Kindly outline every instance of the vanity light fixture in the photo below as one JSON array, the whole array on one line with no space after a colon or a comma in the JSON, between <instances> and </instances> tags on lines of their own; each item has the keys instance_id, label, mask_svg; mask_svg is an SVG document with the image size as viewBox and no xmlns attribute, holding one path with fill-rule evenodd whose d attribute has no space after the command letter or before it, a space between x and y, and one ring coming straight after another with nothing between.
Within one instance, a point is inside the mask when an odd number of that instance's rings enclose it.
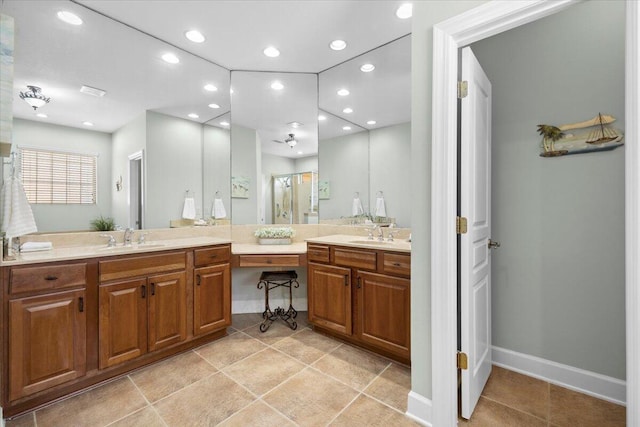
<instances>
[{"instance_id":1,"label":"vanity light fixture","mask_svg":"<svg viewBox=\"0 0 640 427\"><path fill-rule=\"evenodd\" d=\"M375 125L377 122L374 120L370 120L366 122L368 123L366 124L371 125Z\"/></svg>"},{"instance_id":2,"label":"vanity light fixture","mask_svg":"<svg viewBox=\"0 0 640 427\"><path fill-rule=\"evenodd\" d=\"M275 90L281 90L285 87L284 86L281 82L278 81L276 81L271 84L271 88Z\"/></svg>"},{"instance_id":3,"label":"vanity light fixture","mask_svg":"<svg viewBox=\"0 0 640 427\"><path fill-rule=\"evenodd\" d=\"M412 4L410 3L405 3L398 7L396 11L396 16L401 19L407 19L411 17L412 15Z\"/></svg>"},{"instance_id":4,"label":"vanity light fixture","mask_svg":"<svg viewBox=\"0 0 640 427\"><path fill-rule=\"evenodd\" d=\"M207 107L214 109L218 109L221 107L218 104L212 103L207 105L209 106Z\"/></svg>"},{"instance_id":5,"label":"vanity light fixture","mask_svg":"<svg viewBox=\"0 0 640 427\"><path fill-rule=\"evenodd\" d=\"M204 87L205 90L208 91L213 92L218 90L216 86L212 84L206 84Z\"/></svg>"},{"instance_id":6,"label":"vanity light fixture","mask_svg":"<svg viewBox=\"0 0 640 427\"><path fill-rule=\"evenodd\" d=\"M346 96L350 94L349 90L343 88L343 89L338 90L337 93L340 96Z\"/></svg>"},{"instance_id":7,"label":"vanity light fixture","mask_svg":"<svg viewBox=\"0 0 640 427\"><path fill-rule=\"evenodd\" d=\"M353 109L349 107L343 109L343 113L348 114L352 113L353 111Z\"/></svg>"},{"instance_id":8,"label":"vanity light fixture","mask_svg":"<svg viewBox=\"0 0 640 427\"><path fill-rule=\"evenodd\" d=\"M41 92L41 88L36 86L27 85L28 90L24 92L19 93L20 98L24 100L35 110L40 107L50 102L50 98L44 96Z\"/></svg>"},{"instance_id":9,"label":"vanity light fixture","mask_svg":"<svg viewBox=\"0 0 640 427\"><path fill-rule=\"evenodd\" d=\"M189 40L195 43L201 43L205 41L205 38L203 34L197 30L193 29L195 30L190 30L186 32L185 33L185 37Z\"/></svg>"},{"instance_id":10,"label":"vanity light fixture","mask_svg":"<svg viewBox=\"0 0 640 427\"><path fill-rule=\"evenodd\" d=\"M71 12L67 11L61 11L57 12L57 17L64 22L65 22L72 25L78 26L83 24L83 20L78 16Z\"/></svg>"},{"instance_id":11,"label":"vanity light fixture","mask_svg":"<svg viewBox=\"0 0 640 427\"><path fill-rule=\"evenodd\" d=\"M333 50L339 51L345 49L347 45L347 44L345 41L337 39L337 40L332 41L329 46Z\"/></svg>"},{"instance_id":12,"label":"vanity light fixture","mask_svg":"<svg viewBox=\"0 0 640 427\"><path fill-rule=\"evenodd\" d=\"M166 62L172 64L176 64L180 62L179 58L174 54L172 53L166 53L162 55L162 59Z\"/></svg>"},{"instance_id":13,"label":"vanity light fixture","mask_svg":"<svg viewBox=\"0 0 640 427\"><path fill-rule=\"evenodd\" d=\"M263 50L264 55L268 57L273 58L277 57L280 55L280 51L276 48L272 46L269 46Z\"/></svg>"},{"instance_id":14,"label":"vanity light fixture","mask_svg":"<svg viewBox=\"0 0 640 427\"><path fill-rule=\"evenodd\" d=\"M374 70L375 68L374 64L368 63L367 64L363 64L360 68L361 71L364 72L370 72Z\"/></svg>"},{"instance_id":15,"label":"vanity light fixture","mask_svg":"<svg viewBox=\"0 0 640 427\"><path fill-rule=\"evenodd\" d=\"M323 115L318 115L318 121L323 121L327 119L327 117Z\"/></svg>"},{"instance_id":16,"label":"vanity light fixture","mask_svg":"<svg viewBox=\"0 0 640 427\"><path fill-rule=\"evenodd\" d=\"M88 121L85 121L81 123L85 126L91 127L95 125L93 123Z\"/></svg>"},{"instance_id":17,"label":"vanity light fixture","mask_svg":"<svg viewBox=\"0 0 640 427\"><path fill-rule=\"evenodd\" d=\"M342 129L346 131L348 131L352 129L350 126L343 126L343 127Z\"/></svg>"},{"instance_id":18,"label":"vanity light fixture","mask_svg":"<svg viewBox=\"0 0 640 427\"><path fill-rule=\"evenodd\" d=\"M188 117L195 119L199 118L199 115L194 113L190 113L189 115L188 113Z\"/></svg>"}]
</instances>

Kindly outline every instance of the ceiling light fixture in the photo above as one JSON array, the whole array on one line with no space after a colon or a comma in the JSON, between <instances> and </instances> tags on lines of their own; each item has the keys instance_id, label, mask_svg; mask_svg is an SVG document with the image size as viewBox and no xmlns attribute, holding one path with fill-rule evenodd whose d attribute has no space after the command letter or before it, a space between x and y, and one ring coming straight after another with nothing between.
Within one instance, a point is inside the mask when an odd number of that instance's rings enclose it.
<instances>
[{"instance_id":1,"label":"ceiling light fixture","mask_svg":"<svg viewBox=\"0 0 640 427\"><path fill-rule=\"evenodd\" d=\"M165 62L173 64L176 64L180 62L179 58L174 54L172 53L166 53L162 55L162 58Z\"/></svg>"},{"instance_id":2,"label":"ceiling light fixture","mask_svg":"<svg viewBox=\"0 0 640 427\"><path fill-rule=\"evenodd\" d=\"M302 151L298 151L297 153L298 155L302 155L304 153Z\"/></svg>"},{"instance_id":3,"label":"ceiling light fixture","mask_svg":"<svg viewBox=\"0 0 640 427\"><path fill-rule=\"evenodd\" d=\"M104 90L84 85L80 88L80 92L85 94L90 95L97 97L102 97L107 93Z\"/></svg>"},{"instance_id":4,"label":"ceiling light fixture","mask_svg":"<svg viewBox=\"0 0 640 427\"><path fill-rule=\"evenodd\" d=\"M371 125L375 125L377 122L374 120L370 120L366 122L368 123L366 124Z\"/></svg>"},{"instance_id":5,"label":"ceiling light fixture","mask_svg":"<svg viewBox=\"0 0 640 427\"><path fill-rule=\"evenodd\" d=\"M48 115L43 113L37 113L36 116L40 118L48 118Z\"/></svg>"},{"instance_id":6,"label":"ceiling light fixture","mask_svg":"<svg viewBox=\"0 0 640 427\"><path fill-rule=\"evenodd\" d=\"M343 113L348 114L352 113L353 111L353 109L349 107L343 109Z\"/></svg>"},{"instance_id":7,"label":"ceiling light fixture","mask_svg":"<svg viewBox=\"0 0 640 427\"><path fill-rule=\"evenodd\" d=\"M303 124L299 122L293 121L294 122L290 122L286 124L290 126L290 127L297 128L299 128L304 125Z\"/></svg>"},{"instance_id":8,"label":"ceiling light fixture","mask_svg":"<svg viewBox=\"0 0 640 427\"><path fill-rule=\"evenodd\" d=\"M212 84L206 84L204 87L204 89L211 92L216 91L218 90L216 86Z\"/></svg>"},{"instance_id":9,"label":"ceiling light fixture","mask_svg":"<svg viewBox=\"0 0 640 427\"><path fill-rule=\"evenodd\" d=\"M405 3L398 7L397 11L396 12L396 16L401 19L407 19L411 17L412 17L412 4L410 3Z\"/></svg>"},{"instance_id":10,"label":"ceiling light fixture","mask_svg":"<svg viewBox=\"0 0 640 427\"><path fill-rule=\"evenodd\" d=\"M341 40L338 39L331 42L329 46L333 50L339 51L345 49L347 45L347 44L345 41Z\"/></svg>"},{"instance_id":11,"label":"ceiling light fixture","mask_svg":"<svg viewBox=\"0 0 640 427\"><path fill-rule=\"evenodd\" d=\"M50 98L48 98L41 93L41 88L36 86L27 85L28 90L19 94L20 98L24 100L35 110L40 107L50 102Z\"/></svg>"},{"instance_id":12,"label":"ceiling light fixture","mask_svg":"<svg viewBox=\"0 0 640 427\"><path fill-rule=\"evenodd\" d=\"M225 126L229 126L229 122L223 121L219 123L221 124L219 125Z\"/></svg>"},{"instance_id":13,"label":"ceiling light fixture","mask_svg":"<svg viewBox=\"0 0 640 427\"><path fill-rule=\"evenodd\" d=\"M264 55L268 57L274 58L279 56L280 55L280 51L276 48L272 46L269 46L263 50Z\"/></svg>"},{"instance_id":14,"label":"ceiling light fixture","mask_svg":"<svg viewBox=\"0 0 640 427\"><path fill-rule=\"evenodd\" d=\"M349 126L344 126L342 129L346 131L352 130L351 129L351 127Z\"/></svg>"},{"instance_id":15,"label":"ceiling light fixture","mask_svg":"<svg viewBox=\"0 0 640 427\"><path fill-rule=\"evenodd\" d=\"M205 41L205 39L204 35L197 30L192 30L185 32L185 37L189 40L195 43L201 43Z\"/></svg>"},{"instance_id":16,"label":"ceiling light fixture","mask_svg":"<svg viewBox=\"0 0 640 427\"><path fill-rule=\"evenodd\" d=\"M367 64L363 64L360 69L363 72L370 72L374 70L375 68L376 67L372 64L368 63Z\"/></svg>"},{"instance_id":17,"label":"ceiling light fixture","mask_svg":"<svg viewBox=\"0 0 640 427\"><path fill-rule=\"evenodd\" d=\"M278 81L276 81L271 84L271 88L275 90L282 90L284 87L284 85Z\"/></svg>"},{"instance_id":18,"label":"ceiling light fixture","mask_svg":"<svg viewBox=\"0 0 640 427\"><path fill-rule=\"evenodd\" d=\"M85 121L81 123L84 125L90 127L94 126L94 124L93 123L88 121Z\"/></svg>"},{"instance_id":19,"label":"ceiling light fixture","mask_svg":"<svg viewBox=\"0 0 640 427\"><path fill-rule=\"evenodd\" d=\"M318 117L318 121L323 121L327 119L327 117L323 115L319 115Z\"/></svg>"},{"instance_id":20,"label":"ceiling light fixture","mask_svg":"<svg viewBox=\"0 0 640 427\"><path fill-rule=\"evenodd\" d=\"M207 105L209 106L207 107L214 109L218 109L221 107L218 104L212 103Z\"/></svg>"},{"instance_id":21,"label":"ceiling light fixture","mask_svg":"<svg viewBox=\"0 0 640 427\"><path fill-rule=\"evenodd\" d=\"M199 115L194 113L190 113L189 115L188 113L188 117L195 119L199 118Z\"/></svg>"},{"instance_id":22,"label":"ceiling light fixture","mask_svg":"<svg viewBox=\"0 0 640 427\"><path fill-rule=\"evenodd\" d=\"M346 96L350 94L349 90L343 88L343 89L338 90L337 93L340 96Z\"/></svg>"},{"instance_id":23,"label":"ceiling light fixture","mask_svg":"<svg viewBox=\"0 0 640 427\"><path fill-rule=\"evenodd\" d=\"M60 11L58 12L57 13L57 17L61 20L69 24L77 26L83 24L83 20L78 16L71 12L65 11Z\"/></svg>"},{"instance_id":24,"label":"ceiling light fixture","mask_svg":"<svg viewBox=\"0 0 640 427\"><path fill-rule=\"evenodd\" d=\"M285 142L290 146L288 147L292 148L297 145L298 141L295 139L295 135L291 133L287 139L285 139Z\"/></svg>"}]
</instances>

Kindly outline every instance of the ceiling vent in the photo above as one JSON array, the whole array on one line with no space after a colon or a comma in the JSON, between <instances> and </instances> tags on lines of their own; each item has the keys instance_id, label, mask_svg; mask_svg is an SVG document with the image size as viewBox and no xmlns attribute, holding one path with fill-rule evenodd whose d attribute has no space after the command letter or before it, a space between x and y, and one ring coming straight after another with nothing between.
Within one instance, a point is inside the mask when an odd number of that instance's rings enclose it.
<instances>
[{"instance_id":1,"label":"ceiling vent","mask_svg":"<svg viewBox=\"0 0 640 427\"><path fill-rule=\"evenodd\" d=\"M81 93L84 93L93 96L98 97L102 97L107 93L104 90L84 85L83 85L80 90Z\"/></svg>"}]
</instances>

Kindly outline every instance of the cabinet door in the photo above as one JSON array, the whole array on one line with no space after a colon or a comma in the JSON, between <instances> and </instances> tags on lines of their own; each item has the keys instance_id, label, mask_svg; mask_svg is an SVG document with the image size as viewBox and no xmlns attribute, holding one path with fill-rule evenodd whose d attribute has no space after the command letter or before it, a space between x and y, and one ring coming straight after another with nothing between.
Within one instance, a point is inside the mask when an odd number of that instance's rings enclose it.
<instances>
[{"instance_id":1,"label":"cabinet door","mask_svg":"<svg viewBox=\"0 0 640 427\"><path fill-rule=\"evenodd\" d=\"M186 340L186 272L178 272L148 277L149 289L148 335L149 352Z\"/></svg>"},{"instance_id":2,"label":"cabinet door","mask_svg":"<svg viewBox=\"0 0 640 427\"><path fill-rule=\"evenodd\" d=\"M356 280L358 311L358 322L357 329L359 338L363 341L407 358L410 358L410 280L396 277L360 271L357 271Z\"/></svg>"},{"instance_id":3,"label":"cabinet door","mask_svg":"<svg viewBox=\"0 0 640 427\"><path fill-rule=\"evenodd\" d=\"M308 313L309 321L316 325L347 335L352 335L352 301L351 278L351 269L333 266L309 263L308 268Z\"/></svg>"},{"instance_id":4,"label":"cabinet door","mask_svg":"<svg viewBox=\"0 0 640 427\"><path fill-rule=\"evenodd\" d=\"M14 400L85 375L86 371L86 314L84 309L85 289L13 300L9 301L9 376L9 400Z\"/></svg>"},{"instance_id":5,"label":"cabinet door","mask_svg":"<svg viewBox=\"0 0 640 427\"><path fill-rule=\"evenodd\" d=\"M224 328L231 325L231 291L230 266L228 263L209 267L195 269L194 303L194 335L200 335Z\"/></svg>"},{"instance_id":6,"label":"cabinet door","mask_svg":"<svg viewBox=\"0 0 640 427\"><path fill-rule=\"evenodd\" d=\"M100 285L99 290L99 367L103 369L135 358L147 352L147 296L148 292L146 279L132 279L105 285Z\"/></svg>"}]
</instances>

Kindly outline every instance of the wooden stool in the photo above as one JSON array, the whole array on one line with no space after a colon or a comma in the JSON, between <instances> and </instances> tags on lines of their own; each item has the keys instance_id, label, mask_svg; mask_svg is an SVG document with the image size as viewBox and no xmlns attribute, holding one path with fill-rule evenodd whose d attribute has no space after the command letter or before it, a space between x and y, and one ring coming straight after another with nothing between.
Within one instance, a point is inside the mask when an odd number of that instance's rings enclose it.
<instances>
[{"instance_id":1,"label":"wooden stool","mask_svg":"<svg viewBox=\"0 0 640 427\"><path fill-rule=\"evenodd\" d=\"M275 319L279 318L286 322L289 327L293 330L297 329L297 324L293 319L297 317L297 312L292 305L292 287L298 288L299 284L297 280L297 273L293 270L288 271L263 271L257 286L258 289L265 288L265 310L262 315L264 321L259 325L260 332L266 332ZM269 291L280 287L287 287L289 290L289 306L287 310L279 307L272 311L269 305Z\"/></svg>"}]
</instances>

